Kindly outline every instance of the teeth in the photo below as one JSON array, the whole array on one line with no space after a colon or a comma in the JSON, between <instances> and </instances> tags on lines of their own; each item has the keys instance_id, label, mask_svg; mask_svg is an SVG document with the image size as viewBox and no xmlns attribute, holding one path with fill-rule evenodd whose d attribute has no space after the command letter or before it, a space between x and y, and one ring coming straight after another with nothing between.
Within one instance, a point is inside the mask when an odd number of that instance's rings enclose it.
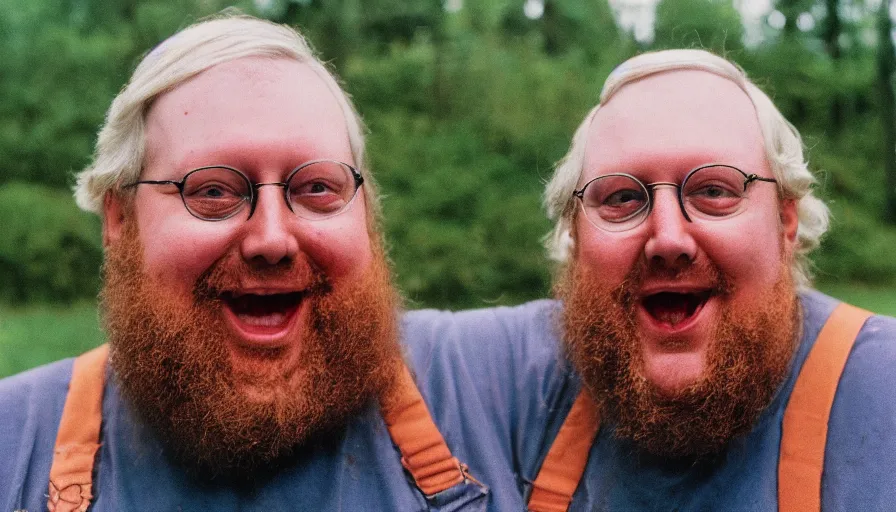
<instances>
[{"instance_id":1,"label":"teeth","mask_svg":"<svg viewBox=\"0 0 896 512\"><path fill-rule=\"evenodd\" d=\"M266 327L276 327L282 325L287 318L287 315L283 313L271 313L264 315L257 315L238 314L237 316L240 320L242 322L248 325Z\"/></svg>"}]
</instances>

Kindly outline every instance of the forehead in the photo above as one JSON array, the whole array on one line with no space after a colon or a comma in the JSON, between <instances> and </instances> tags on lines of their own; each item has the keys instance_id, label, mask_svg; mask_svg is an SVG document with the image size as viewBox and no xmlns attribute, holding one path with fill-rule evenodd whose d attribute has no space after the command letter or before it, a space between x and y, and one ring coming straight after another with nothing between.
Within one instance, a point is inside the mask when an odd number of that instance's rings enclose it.
<instances>
[{"instance_id":1,"label":"forehead","mask_svg":"<svg viewBox=\"0 0 896 512\"><path fill-rule=\"evenodd\" d=\"M321 77L308 65L291 59L281 58L247 57L214 66L158 97L151 106L146 119L146 167L160 166L181 170L217 163L229 164L251 170L254 166L291 167L313 158L331 158L352 163L351 149L343 112L333 93Z\"/></svg>"},{"instance_id":2,"label":"forehead","mask_svg":"<svg viewBox=\"0 0 896 512\"><path fill-rule=\"evenodd\" d=\"M705 163L724 163L759 172L768 168L762 137L754 107L747 94L733 82L708 72L684 70L652 75L624 86L597 110L588 134L584 170L585 177L612 172L648 172L660 169L678 174Z\"/></svg>"}]
</instances>

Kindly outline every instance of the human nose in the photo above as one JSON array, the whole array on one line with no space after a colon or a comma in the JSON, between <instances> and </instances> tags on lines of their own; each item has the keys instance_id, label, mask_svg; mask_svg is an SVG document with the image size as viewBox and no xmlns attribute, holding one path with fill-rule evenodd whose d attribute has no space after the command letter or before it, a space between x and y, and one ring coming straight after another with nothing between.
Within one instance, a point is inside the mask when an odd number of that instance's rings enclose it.
<instances>
[{"instance_id":1,"label":"human nose","mask_svg":"<svg viewBox=\"0 0 896 512\"><path fill-rule=\"evenodd\" d=\"M263 262L270 265L275 265L283 261L293 259L299 251L299 243L295 229L297 218L289 209L284 201L282 189L278 187L264 187L256 189L255 206L250 218L245 223L246 233L241 242L241 254L246 262Z\"/></svg>"},{"instance_id":2,"label":"human nose","mask_svg":"<svg viewBox=\"0 0 896 512\"><path fill-rule=\"evenodd\" d=\"M644 249L647 261L651 264L667 268L680 269L691 263L695 258L697 249L696 242L690 232L691 224L684 216L678 200L677 188L663 184L663 186L654 188L652 209L646 222L649 224L650 234Z\"/></svg>"}]
</instances>

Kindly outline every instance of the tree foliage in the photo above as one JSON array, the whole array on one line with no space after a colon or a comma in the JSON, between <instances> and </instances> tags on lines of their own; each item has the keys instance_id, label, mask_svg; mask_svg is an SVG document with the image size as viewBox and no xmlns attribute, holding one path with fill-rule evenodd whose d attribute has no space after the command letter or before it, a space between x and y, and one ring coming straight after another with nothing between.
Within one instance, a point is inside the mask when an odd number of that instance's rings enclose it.
<instances>
[{"instance_id":1,"label":"tree foliage","mask_svg":"<svg viewBox=\"0 0 896 512\"><path fill-rule=\"evenodd\" d=\"M658 48L700 48L710 50L721 55L731 54L736 60L738 51L743 48L744 30L740 15L731 2L715 0L662 0L657 6L653 47Z\"/></svg>"},{"instance_id":2,"label":"tree foliage","mask_svg":"<svg viewBox=\"0 0 896 512\"><path fill-rule=\"evenodd\" d=\"M77 209L66 191L23 182L10 182L0 186L0 221L3 227L3 235L0 239L0 301L13 304L49 301L67 303L79 298L96 294L99 281L98 270L103 257L99 237L99 222L95 217Z\"/></svg>"},{"instance_id":3,"label":"tree foliage","mask_svg":"<svg viewBox=\"0 0 896 512\"><path fill-rule=\"evenodd\" d=\"M616 64L640 50L679 47L709 48L739 62L804 134L811 165L822 173L821 193L833 204L834 227L817 259L819 278L896 285L896 261L880 256L896 243L896 230L884 222L886 170L895 155L885 144L879 65L894 52L882 35L874 36L881 14L854 0L778 0L774 6L786 19L779 29L763 23L761 40L747 45L739 12L725 0L662 0L657 6L653 41L636 41L627 29L619 26L608 1L544 0L540 17L523 9L528 0L244 0L236 5L245 11L299 27L342 78L369 126L370 161L384 192L387 237L400 286L413 306L456 307L518 302L548 294L550 269L540 243L549 226L540 206L540 195L554 163L566 152L574 128L596 102L602 82ZM191 0L175 3L158 0L0 0L0 211L0 302L62 300L95 294L100 253L98 222L76 212L68 191L74 172L86 166L106 108L142 54L179 28L227 6L223 0ZM797 23L800 18L815 20L814 26Z\"/></svg>"}]
</instances>

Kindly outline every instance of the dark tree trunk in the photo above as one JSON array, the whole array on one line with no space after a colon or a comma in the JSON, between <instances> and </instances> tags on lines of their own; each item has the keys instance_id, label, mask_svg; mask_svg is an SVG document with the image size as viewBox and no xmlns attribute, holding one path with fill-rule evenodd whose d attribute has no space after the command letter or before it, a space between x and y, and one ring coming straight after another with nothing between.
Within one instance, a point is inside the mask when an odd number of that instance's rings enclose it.
<instances>
[{"instance_id":1,"label":"dark tree trunk","mask_svg":"<svg viewBox=\"0 0 896 512\"><path fill-rule=\"evenodd\" d=\"M445 57L447 43L445 31L445 15L440 2L436 2L434 9L437 14L432 30L432 38L434 54L433 99L434 100L433 111L434 116L438 119L442 119L446 118L448 111L447 103L448 88L446 85Z\"/></svg>"},{"instance_id":2,"label":"dark tree trunk","mask_svg":"<svg viewBox=\"0 0 896 512\"><path fill-rule=\"evenodd\" d=\"M797 18L800 12L799 0L780 0L777 4L777 8L785 17L785 23L782 31L784 36L792 38L798 36Z\"/></svg>"},{"instance_id":3,"label":"dark tree trunk","mask_svg":"<svg viewBox=\"0 0 896 512\"><path fill-rule=\"evenodd\" d=\"M559 31L560 31L559 14L555 0L544 0L544 8L541 22L544 41L544 50L546 54L552 56L560 54L562 50Z\"/></svg>"},{"instance_id":4,"label":"dark tree trunk","mask_svg":"<svg viewBox=\"0 0 896 512\"><path fill-rule=\"evenodd\" d=\"M878 35L879 39L878 54L878 85L881 107L880 112L883 128L883 150L886 193L886 207L885 218L891 224L896 225L896 100L894 100L893 75L896 70L896 53L892 39L892 32L893 24L890 15L890 6L891 0L884 0L881 5L878 20Z\"/></svg>"},{"instance_id":5,"label":"dark tree trunk","mask_svg":"<svg viewBox=\"0 0 896 512\"><path fill-rule=\"evenodd\" d=\"M842 53L839 40L842 31L842 22L840 17L838 0L825 0L826 5L827 15L822 35L826 50L830 57L835 60L840 60Z\"/></svg>"},{"instance_id":6,"label":"dark tree trunk","mask_svg":"<svg viewBox=\"0 0 896 512\"><path fill-rule=\"evenodd\" d=\"M827 53L832 60L835 70L839 75L840 61L842 54L839 38L842 32L842 22L840 17L838 0L825 0L827 15L822 33L822 36ZM835 91L831 102L829 115L831 132L835 134L840 134L844 125L844 116L843 109L844 99L840 93Z\"/></svg>"}]
</instances>

